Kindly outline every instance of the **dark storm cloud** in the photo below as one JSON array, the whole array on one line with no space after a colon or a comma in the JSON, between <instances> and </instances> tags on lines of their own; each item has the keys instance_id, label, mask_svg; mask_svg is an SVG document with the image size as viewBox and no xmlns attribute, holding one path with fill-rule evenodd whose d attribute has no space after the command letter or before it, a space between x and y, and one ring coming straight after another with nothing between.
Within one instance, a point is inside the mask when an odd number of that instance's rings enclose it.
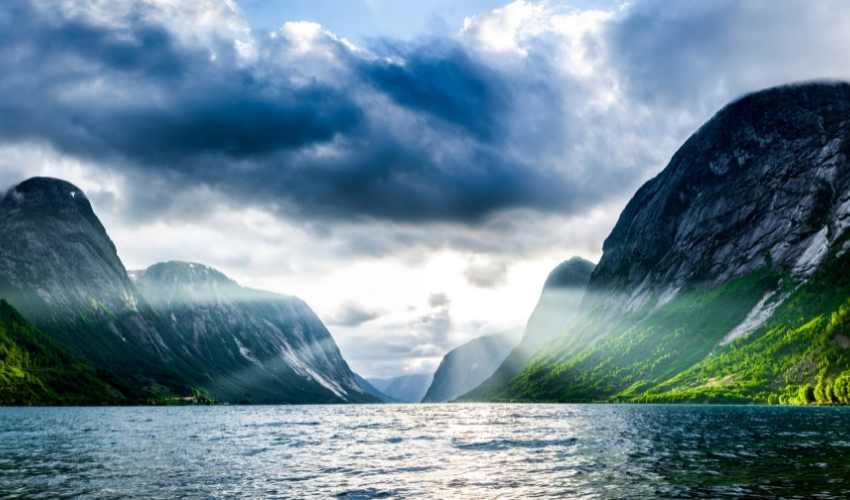
<instances>
[{"instance_id":1,"label":"dark storm cloud","mask_svg":"<svg viewBox=\"0 0 850 500\"><path fill-rule=\"evenodd\" d=\"M80 19L55 19L24 0L12 0L0 8L5 15L0 16L0 65L15 69L0 78L4 119L0 124L1 139L43 139L64 151L96 159L122 158L146 168L167 169L176 162L194 163L209 157L249 158L330 139L334 134L354 127L362 119L359 108L337 91L318 84L297 88L278 80L259 77L251 71L226 62L233 59L232 49L222 40L215 49L222 63L211 63L209 51L184 47L163 27L148 24L138 15L127 17L125 27L107 27ZM86 89L105 84L96 94ZM210 166L207 176L216 177Z\"/></svg>"},{"instance_id":2,"label":"dark storm cloud","mask_svg":"<svg viewBox=\"0 0 850 500\"><path fill-rule=\"evenodd\" d=\"M146 78L170 80L180 77L184 72L187 61L186 55L175 50L173 37L165 28L144 23L138 15L127 16L128 26L120 30L107 30L81 19L57 19L39 11L32 3L25 0L7 0L0 11L0 40L6 57L20 57L24 65L40 61L47 63L62 58L74 58L83 55L88 62L93 62L100 68L111 68L119 71L144 73ZM61 72L54 72L59 84L73 79L73 73L66 73L67 81Z\"/></svg>"},{"instance_id":3,"label":"dark storm cloud","mask_svg":"<svg viewBox=\"0 0 850 500\"><path fill-rule=\"evenodd\" d=\"M320 55L289 58L283 55L304 40L255 33L256 58L241 58L233 40L224 35L189 44L174 27L157 24L138 6L120 19L104 22L81 14L68 17L55 5L8 0L0 5L0 143L37 142L122 174L128 180L124 216L142 218L203 216L204 210L186 210L188 200L198 192L215 195L222 205L261 207L281 215L324 222L477 223L512 208L570 216L625 196L669 158L672 148L722 104L748 91L803 78L847 76L841 61L850 22L841 4L789 1L782 10L765 1L696 3L644 1L620 10L600 33L586 36L582 47L597 76L585 81L560 67L570 62L559 47L559 35L549 33L524 40L527 57L485 56L461 37L410 42L379 41L368 51L355 50L339 39L319 33ZM600 88L616 88L612 103L595 104Z\"/></svg>"},{"instance_id":4,"label":"dark storm cloud","mask_svg":"<svg viewBox=\"0 0 850 500\"><path fill-rule=\"evenodd\" d=\"M534 158L502 148L510 94L505 75L487 69L455 43L437 42L402 47L383 42L378 52L382 57L362 58L335 41L327 41L346 66L332 85L303 75L297 65L280 62L273 54L287 48L285 40L258 37L260 57L249 64L239 61L231 40L215 40L212 47L189 47L142 15L132 14L115 24L100 24L85 17L62 18L24 0L11 0L0 7L0 66L15 69L0 75L0 142L45 141L57 150L125 170L134 185L162 188L128 193L130 216L152 218L175 206L174 196L202 186L222 193L230 203L258 205L289 215L307 214L319 218L348 219L373 218L397 221L473 221L503 209L525 207L548 211L573 210L587 195L570 187L559 175L536 164ZM382 95L395 110L363 105L363 101ZM405 64L387 63L387 56L403 58Z\"/></svg>"},{"instance_id":5,"label":"dark storm cloud","mask_svg":"<svg viewBox=\"0 0 850 500\"><path fill-rule=\"evenodd\" d=\"M510 98L509 90L498 74L471 58L463 48L456 43L437 39L430 39L425 43L421 42L413 46L395 44L385 40L381 46L382 59L368 62L362 61L357 64L359 75L400 105L438 118L467 130L471 133L485 139L493 139L507 110L505 104Z\"/></svg>"}]
</instances>

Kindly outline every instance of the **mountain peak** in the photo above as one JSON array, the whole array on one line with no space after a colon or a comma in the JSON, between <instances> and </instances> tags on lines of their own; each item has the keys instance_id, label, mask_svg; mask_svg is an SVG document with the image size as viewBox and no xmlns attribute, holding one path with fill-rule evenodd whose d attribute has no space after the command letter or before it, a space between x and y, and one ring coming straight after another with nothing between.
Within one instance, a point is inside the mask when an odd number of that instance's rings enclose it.
<instances>
[{"instance_id":1,"label":"mountain peak","mask_svg":"<svg viewBox=\"0 0 850 500\"><path fill-rule=\"evenodd\" d=\"M71 206L84 207L91 211L88 199L82 190L69 182L59 179L48 177L32 177L9 189L3 198L3 205L26 207L56 207Z\"/></svg>"},{"instance_id":2,"label":"mountain peak","mask_svg":"<svg viewBox=\"0 0 850 500\"><path fill-rule=\"evenodd\" d=\"M65 215L80 214L91 220L95 218L94 212L84 191L67 181L50 177L31 177L8 190L0 202L2 208L8 210L19 210L41 214Z\"/></svg>"},{"instance_id":3,"label":"mountain peak","mask_svg":"<svg viewBox=\"0 0 850 500\"><path fill-rule=\"evenodd\" d=\"M544 289L569 288L585 288L595 267L595 264L580 257L573 257L562 262L551 271L544 284Z\"/></svg>"},{"instance_id":4,"label":"mountain peak","mask_svg":"<svg viewBox=\"0 0 850 500\"><path fill-rule=\"evenodd\" d=\"M179 261L168 261L155 264L143 270L127 273L149 302L156 304L163 303L216 303L229 300L246 295L248 292L240 287L237 283L219 271L211 267L200 263Z\"/></svg>"},{"instance_id":5,"label":"mountain peak","mask_svg":"<svg viewBox=\"0 0 850 500\"><path fill-rule=\"evenodd\" d=\"M131 277L136 280L143 278L162 283L169 282L176 282L191 283L195 285L207 284L236 285L235 281L216 269L201 263L173 260L154 264L143 270L130 272Z\"/></svg>"}]
</instances>

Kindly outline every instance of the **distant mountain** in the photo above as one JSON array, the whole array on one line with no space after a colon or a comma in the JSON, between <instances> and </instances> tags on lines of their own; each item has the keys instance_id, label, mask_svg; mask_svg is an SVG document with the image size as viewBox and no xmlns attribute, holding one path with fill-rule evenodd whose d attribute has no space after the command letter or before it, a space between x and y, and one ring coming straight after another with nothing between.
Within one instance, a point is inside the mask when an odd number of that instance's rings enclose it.
<instances>
[{"instance_id":1,"label":"distant mountain","mask_svg":"<svg viewBox=\"0 0 850 500\"><path fill-rule=\"evenodd\" d=\"M577 257L573 257L556 266L550 273L544 283L540 298L528 321L522 340L491 374L463 394L463 399L476 400L498 399L500 393L525 367L533 355L550 343L566 333L566 327L579 313L581 302L595 265L587 260Z\"/></svg>"},{"instance_id":2,"label":"distant mountain","mask_svg":"<svg viewBox=\"0 0 850 500\"><path fill-rule=\"evenodd\" d=\"M451 401L475 388L494 373L502 363L517 343L517 339L513 336L505 334L498 335L494 334L480 337L466 343L452 350L444 356L422 401L423 402L440 402Z\"/></svg>"},{"instance_id":3,"label":"distant mountain","mask_svg":"<svg viewBox=\"0 0 850 500\"><path fill-rule=\"evenodd\" d=\"M399 402L399 401L389 396L378 389L367 380L355 372L354 375L355 379L360 387L368 394L376 398L381 402L388 403Z\"/></svg>"},{"instance_id":4,"label":"distant mountain","mask_svg":"<svg viewBox=\"0 0 850 500\"><path fill-rule=\"evenodd\" d=\"M182 335L182 351L210 377L202 386L218 399L230 401L247 401L261 403L294 402L369 402L374 401L357 382L330 334L312 310L300 299L242 287L220 272L203 264L171 261L154 265L144 270L129 273L142 296L159 315L172 323L172 327Z\"/></svg>"},{"instance_id":5,"label":"distant mountain","mask_svg":"<svg viewBox=\"0 0 850 500\"><path fill-rule=\"evenodd\" d=\"M143 294L130 279L112 243L82 190L65 181L49 178L32 178L10 189L0 200L0 295L64 349L119 381L125 397L134 402L183 398L208 392L219 400L229 402L322 403L375 401L358 385L329 333L311 310L298 299L243 288L207 266L178 263L160 264L135 275Z\"/></svg>"},{"instance_id":6,"label":"distant mountain","mask_svg":"<svg viewBox=\"0 0 850 500\"><path fill-rule=\"evenodd\" d=\"M561 339L538 354L493 398L544 401L623 401L850 402L850 101L850 83L811 83L769 89L744 97L725 107L688 139L658 176L646 183L629 202L603 247L603 256L594 271L578 315L564 327Z\"/></svg>"},{"instance_id":7,"label":"distant mountain","mask_svg":"<svg viewBox=\"0 0 850 500\"><path fill-rule=\"evenodd\" d=\"M124 401L122 394L85 363L75 358L56 344L47 336L29 324L4 300L0 300L0 405L97 404L116 404Z\"/></svg>"},{"instance_id":8,"label":"distant mountain","mask_svg":"<svg viewBox=\"0 0 850 500\"><path fill-rule=\"evenodd\" d=\"M383 393L397 401L401 402L414 403L421 401L429 387L433 378L432 374L412 374L388 378L371 378L367 380L376 388Z\"/></svg>"}]
</instances>

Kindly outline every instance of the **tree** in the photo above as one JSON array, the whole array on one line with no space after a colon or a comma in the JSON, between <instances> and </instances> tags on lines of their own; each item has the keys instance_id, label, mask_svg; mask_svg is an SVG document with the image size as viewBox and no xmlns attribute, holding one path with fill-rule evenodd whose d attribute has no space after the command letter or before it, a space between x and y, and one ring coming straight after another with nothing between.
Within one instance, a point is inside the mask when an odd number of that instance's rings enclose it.
<instances>
[{"instance_id":1,"label":"tree","mask_svg":"<svg viewBox=\"0 0 850 500\"><path fill-rule=\"evenodd\" d=\"M824 380L821 378L817 383L814 388L813 394L815 402L822 403L826 402L826 393L825 389Z\"/></svg>"},{"instance_id":2,"label":"tree","mask_svg":"<svg viewBox=\"0 0 850 500\"><path fill-rule=\"evenodd\" d=\"M850 371L843 373L836 378L833 384L833 391L836 402L843 404L850 404Z\"/></svg>"},{"instance_id":3,"label":"tree","mask_svg":"<svg viewBox=\"0 0 850 500\"><path fill-rule=\"evenodd\" d=\"M815 396L815 388L811 384L807 384L800 387L799 391L798 396L799 401L804 404L808 404L812 403L816 401Z\"/></svg>"}]
</instances>

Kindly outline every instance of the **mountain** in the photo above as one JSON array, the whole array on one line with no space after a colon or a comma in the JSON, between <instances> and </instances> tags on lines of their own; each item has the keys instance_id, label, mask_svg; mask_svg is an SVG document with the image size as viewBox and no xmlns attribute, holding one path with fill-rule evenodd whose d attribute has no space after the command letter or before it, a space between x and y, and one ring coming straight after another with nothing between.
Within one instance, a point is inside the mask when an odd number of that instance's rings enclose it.
<instances>
[{"instance_id":1,"label":"mountain","mask_svg":"<svg viewBox=\"0 0 850 500\"><path fill-rule=\"evenodd\" d=\"M130 399L138 399L164 388L187 395L192 388L187 382L189 368L177 347L175 332L161 326L158 318L143 301L130 281L113 244L94 212L88 199L79 188L62 180L38 177L24 181L8 191L0 202L0 294L26 318L72 354L121 379L132 392Z\"/></svg>"},{"instance_id":2,"label":"mountain","mask_svg":"<svg viewBox=\"0 0 850 500\"><path fill-rule=\"evenodd\" d=\"M578 257L574 257L561 263L550 272L544 283L540 298L528 321L522 340L487 378L469 389L470 393L464 394L463 399L477 400L498 398L499 393L521 372L535 353L564 333L564 329L570 320L577 316L588 283L595 266L593 263Z\"/></svg>"},{"instance_id":3,"label":"mountain","mask_svg":"<svg viewBox=\"0 0 850 500\"><path fill-rule=\"evenodd\" d=\"M409 403L417 403L421 401L428 389L434 376L430 374L412 374L386 378L371 378L367 380L376 388L384 394L397 401Z\"/></svg>"},{"instance_id":4,"label":"mountain","mask_svg":"<svg viewBox=\"0 0 850 500\"><path fill-rule=\"evenodd\" d=\"M31 178L10 189L0 200L0 293L21 315L71 354L112 377L130 402L179 400L208 393L223 402L270 402L283 403L374 401L356 383L329 333L311 310L298 299L242 288L213 269L176 263L154 266L136 276L147 298L131 280L85 194L78 187L56 178Z\"/></svg>"},{"instance_id":5,"label":"mountain","mask_svg":"<svg viewBox=\"0 0 850 500\"><path fill-rule=\"evenodd\" d=\"M440 402L451 401L473 389L494 373L496 369L500 366L516 344L516 340L513 336L505 334L496 334L479 337L452 350L444 356L422 401L423 402Z\"/></svg>"},{"instance_id":6,"label":"mountain","mask_svg":"<svg viewBox=\"0 0 850 500\"><path fill-rule=\"evenodd\" d=\"M371 402L376 400L360 387L327 329L309 307L300 299L242 287L220 272L203 264L171 261L156 264L144 270L129 273L145 301L162 317L167 318L182 336L181 350L202 369L209 380L202 386L219 400L265 403L290 402Z\"/></svg>"},{"instance_id":7,"label":"mountain","mask_svg":"<svg viewBox=\"0 0 850 500\"><path fill-rule=\"evenodd\" d=\"M386 403L391 403L399 401L389 396L378 389L367 380L355 372L354 375L355 379L360 387L368 394L376 398L380 401Z\"/></svg>"},{"instance_id":8,"label":"mountain","mask_svg":"<svg viewBox=\"0 0 850 500\"><path fill-rule=\"evenodd\" d=\"M564 329L565 335L539 354L497 395L497 399L572 401L644 401L833 402L845 399L850 380L850 163L850 85L843 83L812 83L774 88L743 97L721 110L686 141L659 175L645 184L627 205L603 247L603 256L593 273L578 316Z\"/></svg>"},{"instance_id":9,"label":"mountain","mask_svg":"<svg viewBox=\"0 0 850 500\"><path fill-rule=\"evenodd\" d=\"M30 324L4 300L0 300L0 405L95 404L114 404L123 402L123 395L85 363L75 358Z\"/></svg>"}]
</instances>

